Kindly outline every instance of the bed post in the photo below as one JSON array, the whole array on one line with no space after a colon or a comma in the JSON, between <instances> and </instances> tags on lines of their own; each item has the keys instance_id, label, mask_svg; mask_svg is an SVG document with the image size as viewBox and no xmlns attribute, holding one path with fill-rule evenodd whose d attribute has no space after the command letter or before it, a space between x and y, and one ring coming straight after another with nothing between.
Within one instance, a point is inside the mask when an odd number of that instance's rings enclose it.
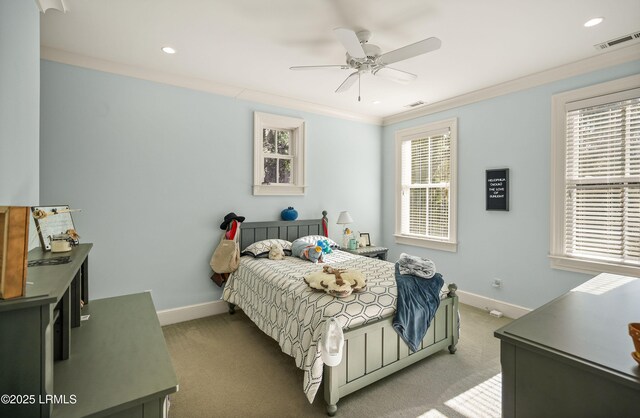
<instances>
[{"instance_id":1,"label":"bed post","mask_svg":"<svg viewBox=\"0 0 640 418\"><path fill-rule=\"evenodd\" d=\"M323 235L326 237L328 237L328 223L327 212L328 211L324 210L322 212L322 223Z\"/></svg>"},{"instance_id":2,"label":"bed post","mask_svg":"<svg viewBox=\"0 0 640 418\"><path fill-rule=\"evenodd\" d=\"M334 367L324 365L324 372L323 381L327 415L330 416L335 416L337 409L337 404L340 398L338 372L336 367Z\"/></svg>"},{"instance_id":3,"label":"bed post","mask_svg":"<svg viewBox=\"0 0 640 418\"><path fill-rule=\"evenodd\" d=\"M447 293L448 297L454 297L456 296L457 286L455 283L452 283L448 285L449 292Z\"/></svg>"},{"instance_id":4,"label":"bed post","mask_svg":"<svg viewBox=\"0 0 640 418\"><path fill-rule=\"evenodd\" d=\"M450 353L453 354L458 350L456 346L459 338L459 314L458 299L456 294L457 286L454 282L448 285L449 291L447 295L449 298L453 298L452 323L452 344L448 348Z\"/></svg>"}]
</instances>

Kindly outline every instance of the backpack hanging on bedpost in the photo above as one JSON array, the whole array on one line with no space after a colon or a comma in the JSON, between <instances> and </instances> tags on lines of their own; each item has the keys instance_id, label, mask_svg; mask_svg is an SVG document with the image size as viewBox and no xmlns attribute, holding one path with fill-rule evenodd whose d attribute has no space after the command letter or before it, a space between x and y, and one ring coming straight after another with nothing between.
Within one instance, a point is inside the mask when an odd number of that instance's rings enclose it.
<instances>
[{"instance_id":1,"label":"backpack hanging on bedpost","mask_svg":"<svg viewBox=\"0 0 640 418\"><path fill-rule=\"evenodd\" d=\"M220 241L213 254L210 261L210 266L214 272L210 279L221 287L228 278L230 273L236 270L239 265L240 251L238 241L240 223L244 221L245 217L236 215L234 212L225 215L224 222L220 225L221 229L226 230L223 234Z\"/></svg>"},{"instance_id":2,"label":"backpack hanging on bedpost","mask_svg":"<svg viewBox=\"0 0 640 418\"><path fill-rule=\"evenodd\" d=\"M210 265L213 271L217 273L230 273L236 270L239 266L240 252L238 243L236 237L237 239L238 234L232 239L227 239L224 233L210 261Z\"/></svg>"},{"instance_id":3,"label":"backpack hanging on bedpost","mask_svg":"<svg viewBox=\"0 0 640 418\"><path fill-rule=\"evenodd\" d=\"M224 233L210 261L210 266L214 272L210 279L213 281L220 287L225 283L231 273L237 269L239 264L239 249L237 241L235 239L231 240L227 239Z\"/></svg>"}]
</instances>

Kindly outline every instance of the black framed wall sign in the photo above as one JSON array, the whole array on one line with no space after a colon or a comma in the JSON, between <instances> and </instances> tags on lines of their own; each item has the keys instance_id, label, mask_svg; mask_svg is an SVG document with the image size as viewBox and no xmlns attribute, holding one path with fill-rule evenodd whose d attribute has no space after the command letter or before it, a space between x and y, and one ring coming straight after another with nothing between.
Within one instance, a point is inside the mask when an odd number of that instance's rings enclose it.
<instances>
[{"instance_id":1,"label":"black framed wall sign","mask_svg":"<svg viewBox=\"0 0 640 418\"><path fill-rule=\"evenodd\" d=\"M496 210L509 211L509 171L508 167L503 169L496 169L486 170L486 210Z\"/></svg>"}]
</instances>

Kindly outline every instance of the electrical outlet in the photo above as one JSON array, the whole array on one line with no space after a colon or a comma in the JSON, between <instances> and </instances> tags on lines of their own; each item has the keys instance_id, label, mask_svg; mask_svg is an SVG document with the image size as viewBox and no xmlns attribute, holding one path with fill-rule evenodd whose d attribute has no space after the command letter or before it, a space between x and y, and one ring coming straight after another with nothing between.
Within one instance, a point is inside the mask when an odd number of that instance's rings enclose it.
<instances>
[{"instance_id":1,"label":"electrical outlet","mask_svg":"<svg viewBox=\"0 0 640 418\"><path fill-rule=\"evenodd\" d=\"M502 280L497 278L494 278L492 282L491 281L491 286L495 288L500 288L502 285Z\"/></svg>"}]
</instances>

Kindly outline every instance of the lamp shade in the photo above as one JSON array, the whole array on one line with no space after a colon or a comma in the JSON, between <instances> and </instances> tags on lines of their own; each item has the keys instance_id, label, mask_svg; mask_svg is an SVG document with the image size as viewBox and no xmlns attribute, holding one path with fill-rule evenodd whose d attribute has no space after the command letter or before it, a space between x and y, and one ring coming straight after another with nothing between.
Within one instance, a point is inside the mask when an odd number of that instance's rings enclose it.
<instances>
[{"instance_id":1,"label":"lamp shade","mask_svg":"<svg viewBox=\"0 0 640 418\"><path fill-rule=\"evenodd\" d=\"M338 219L336 222L338 224L347 224L352 223L354 222L351 216L348 211L344 211L340 212Z\"/></svg>"}]
</instances>

